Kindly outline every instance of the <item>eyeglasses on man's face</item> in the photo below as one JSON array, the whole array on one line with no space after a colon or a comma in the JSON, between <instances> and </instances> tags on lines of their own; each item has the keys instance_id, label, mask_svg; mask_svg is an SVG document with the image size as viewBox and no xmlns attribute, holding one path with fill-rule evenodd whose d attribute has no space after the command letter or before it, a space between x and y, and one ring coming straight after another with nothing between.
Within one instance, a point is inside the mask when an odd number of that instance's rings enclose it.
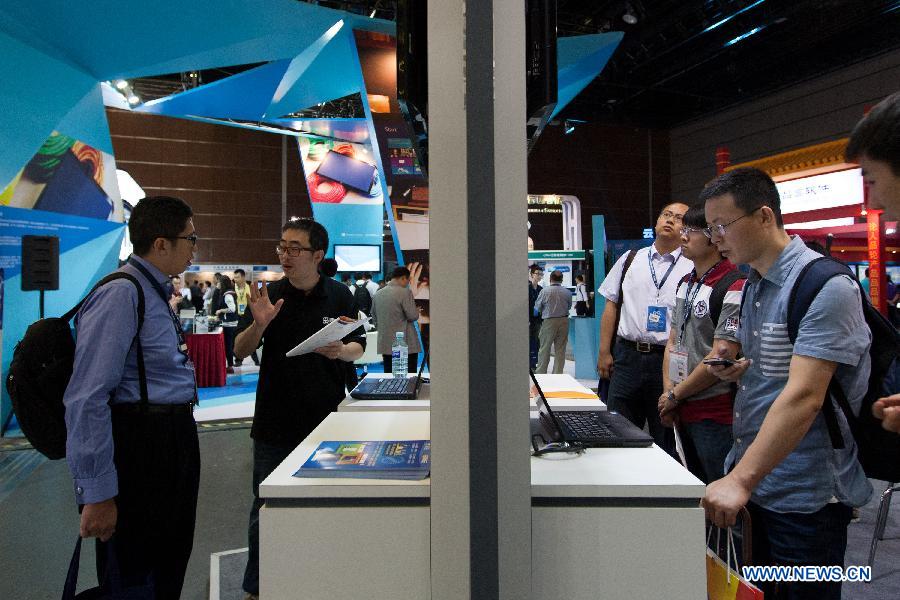
<instances>
[{"instance_id":1,"label":"eyeglasses on man's face","mask_svg":"<svg viewBox=\"0 0 900 600\"><path fill-rule=\"evenodd\" d=\"M721 238L725 236L727 228L743 218L750 216L763 206L760 206L740 216L725 224L720 224L708 225L704 230L704 234L711 239L715 235Z\"/></svg>"},{"instance_id":2,"label":"eyeglasses on man's face","mask_svg":"<svg viewBox=\"0 0 900 600\"><path fill-rule=\"evenodd\" d=\"M189 241L194 248L198 240L199 239L195 232L191 234L186 236L175 236L170 239L183 239Z\"/></svg>"},{"instance_id":3,"label":"eyeglasses on man's face","mask_svg":"<svg viewBox=\"0 0 900 600\"><path fill-rule=\"evenodd\" d=\"M279 245L275 247L276 254L280 256L285 254L291 257L297 257L303 252L307 252L314 253L316 250L312 248L307 248L296 246L289 246Z\"/></svg>"},{"instance_id":4,"label":"eyeglasses on man's face","mask_svg":"<svg viewBox=\"0 0 900 600\"><path fill-rule=\"evenodd\" d=\"M680 231L680 235L683 237L689 237L693 233L705 233L705 228L683 227Z\"/></svg>"},{"instance_id":5,"label":"eyeglasses on man's face","mask_svg":"<svg viewBox=\"0 0 900 600\"><path fill-rule=\"evenodd\" d=\"M666 210L661 213L661 217L665 219L671 219L676 222L681 222L683 218L683 213L676 213L670 210Z\"/></svg>"}]
</instances>

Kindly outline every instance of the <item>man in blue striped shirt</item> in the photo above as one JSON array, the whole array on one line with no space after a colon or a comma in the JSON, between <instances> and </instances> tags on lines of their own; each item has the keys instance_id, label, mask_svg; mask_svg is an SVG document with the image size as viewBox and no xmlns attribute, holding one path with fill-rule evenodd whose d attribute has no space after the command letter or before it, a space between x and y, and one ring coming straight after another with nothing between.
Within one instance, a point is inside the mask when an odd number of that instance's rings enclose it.
<instances>
[{"instance_id":1,"label":"man in blue striped shirt","mask_svg":"<svg viewBox=\"0 0 900 600\"><path fill-rule=\"evenodd\" d=\"M196 396L194 372L175 316L168 303L167 278L185 271L190 264L196 239L191 208L179 198L152 197L141 200L133 212L128 226L135 253L121 269L139 281L144 297L144 317L138 340L138 293L132 282L120 278L101 287L88 298L76 316L76 350L73 374L64 396L67 432L67 460L73 479L75 498L81 509L80 536L97 538L97 576L102 579L109 550L114 548L125 583L135 585L153 579L157 599L179 598L193 540L200 467L198 439L192 409ZM146 398L142 398L138 362L138 341L142 350L146 384ZM106 544L115 533L115 545Z\"/></svg>"}]
</instances>

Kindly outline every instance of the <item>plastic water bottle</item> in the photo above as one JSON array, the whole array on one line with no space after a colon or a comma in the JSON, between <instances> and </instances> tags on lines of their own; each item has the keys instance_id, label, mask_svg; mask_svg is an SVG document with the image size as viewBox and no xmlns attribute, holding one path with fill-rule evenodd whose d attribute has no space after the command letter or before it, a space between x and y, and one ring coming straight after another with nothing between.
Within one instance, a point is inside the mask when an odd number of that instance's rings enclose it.
<instances>
[{"instance_id":1,"label":"plastic water bottle","mask_svg":"<svg viewBox=\"0 0 900 600\"><path fill-rule=\"evenodd\" d=\"M408 346L406 341L404 332L397 332L395 340L392 346L392 374L394 378L399 377L406 378L408 375Z\"/></svg>"}]
</instances>

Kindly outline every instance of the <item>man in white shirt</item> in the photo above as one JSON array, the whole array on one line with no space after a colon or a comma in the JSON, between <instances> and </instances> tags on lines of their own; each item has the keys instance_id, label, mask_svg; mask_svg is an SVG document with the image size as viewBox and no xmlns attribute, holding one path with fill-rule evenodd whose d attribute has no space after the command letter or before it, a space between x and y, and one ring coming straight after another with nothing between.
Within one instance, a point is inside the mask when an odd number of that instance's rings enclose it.
<instances>
[{"instance_id":1,"label":"man in white shirt","mask_svg":"<svg viewBox=\"0 0 900 600\"><path fill-rule=\"evenodd\" d=\"M670 430L661 425L656 402L663 392L662 361L674 307L678 282L694 268L693 262L681 256L680 235L683 214L689 209L686 204L676 202L663 207L655 226L656 240L653 245L636 251L623 280L622 274L629 252L619 258L597 291L607 299L601 321L601 335L597 368L601 378L611 379L607 401L610 410L616 410L642 429L646 422L656 443L670 453L674 453L674 441Z\"/></svg>"}]
</instances>

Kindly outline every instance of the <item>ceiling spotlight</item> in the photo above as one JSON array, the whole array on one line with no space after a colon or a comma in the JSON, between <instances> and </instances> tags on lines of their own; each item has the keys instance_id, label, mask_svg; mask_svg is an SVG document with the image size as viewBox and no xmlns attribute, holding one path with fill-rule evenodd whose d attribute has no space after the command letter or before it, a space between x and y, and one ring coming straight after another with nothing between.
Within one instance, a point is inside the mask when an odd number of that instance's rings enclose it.
<instances>
[{"instance_id":1,"label":"ceiling spotlight","mask_svg":"<svg viewBox=\"0 0 900 600\"><path fill-rule=\"evenodd\" d=\"M622 17L622 20L626 23L630 25L634 25L638 23L638 18L635 13L633 8L630 4L626 4L626 8L625 12Z\"/></svg>"},{"instance_id":2,"label":"ceiling spotlight","mask_svg":"<svg viewBox=\"0 0 900 600\"><path fill-rule=\"evenodd\" d=\"M130 94L127 99L129 104L133 106L138 104L140 103L140 99L137 95L133 94Z\"/></svg>"},{"instance_id":3,"label":"ceiling spotlight","mask_svg":"<svg viewBox=\"0 0 900 600\"><path fill-rule=\"evenodd\" d=\"M127 81L122 79L118 79L120 80L115 80L114 85L116 89L120 90L124 90L128 85Z\"/></svg>"}]
</instances>

